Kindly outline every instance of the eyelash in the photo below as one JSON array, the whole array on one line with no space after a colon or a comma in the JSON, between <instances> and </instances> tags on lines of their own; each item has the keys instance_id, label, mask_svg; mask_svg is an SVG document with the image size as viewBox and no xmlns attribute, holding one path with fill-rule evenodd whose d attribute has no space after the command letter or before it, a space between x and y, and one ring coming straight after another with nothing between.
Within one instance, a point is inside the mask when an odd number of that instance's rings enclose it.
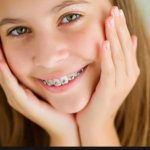
<instances>
[{"instance_id":1,"label":"eyelash","mask_svg":"<svg viewBox=\"0 0 150 150\"><path fill-rule=\"evenodd\" d=\"M81 19L82 15L73 13L69 14L68 14L63 17L62 20L68 16L69 15L76 15L80 17L76 17L78 18L74 20L67 23L64 23L58 24L61 25L63 24L63 26L73 25L75 23L80 19ZM6 35L12 37L13 38L17 38L25 36L25 33L18 35L11 35L12 32L19 28L21 28L28 29L28 28L21 26L19 26L14 28ZM68 22L68 19L67 20Z\"/></svg>"}]
</instances>

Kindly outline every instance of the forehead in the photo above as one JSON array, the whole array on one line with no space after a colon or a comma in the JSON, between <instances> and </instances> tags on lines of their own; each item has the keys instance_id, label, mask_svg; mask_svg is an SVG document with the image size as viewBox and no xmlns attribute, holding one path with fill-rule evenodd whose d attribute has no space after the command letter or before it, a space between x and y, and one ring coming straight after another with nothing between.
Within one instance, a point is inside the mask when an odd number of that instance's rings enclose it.
<instances>
[{"instance_id":1,"label":"forehead","mask_svg":"<svg viewBox=\"0 0 150 150\"><path fill-rule=\"evenodd\" d=\"M78 6L79 8L79 5L83 7L83 5L85 5L90 4L90 0L43 0L33 0L35 1L27 0L1 0L0 11L0 25L7 19L8 20L6 21L11 20L7 18L21 18L26 19L27 19L26 17L34 19L33 18L33 17L38 16L39 18L44 16L45 17L50 15L55 14L58 12L59 12L68 7L74 6ZM3 18L6 18L6 19L1 19Z\"/></svg>"},{"instance_id":2,"label":"forehead","mask_svg":"<svg viewBox=\"0 0 150 150\"><path fill-rule=\"evenodd\" d=\"M86 4L92 2L91 0L33 0L35 1L27 0L1 0L0 3L0 8L1 12L6 13L7 11L7 13L11 12L12 14L12 12L19 13L23 13L23 11L27 11L25 12L32 10L30 9L34 10L38 9L39 11L42 10L47 10L47 8L53 8L52 11L53 12L58 11L63 7L69 5L82 4ZM94 1L96 0L92 0Z\"/></svg>"},{"instance_id":3,"label":"forehead","mask_svg":"<svg viewBox=\"0 0 150 150\"><path fill-rule=\"evenodd\" d=\"M0 0L0 12L7 13L24 13L24 11L27 12L32 10L36 10L36 9L40 11L41 10L46 10L52 8L50 9L54 8L53 12L55 12L55 10L58 10L59 12L59 8L69 5L81 4L83 7L83 5L88 3L91 4L100 4L101 6L107 2L111 0L108 0L78 0Z\"/></svg>"}]
</instances>

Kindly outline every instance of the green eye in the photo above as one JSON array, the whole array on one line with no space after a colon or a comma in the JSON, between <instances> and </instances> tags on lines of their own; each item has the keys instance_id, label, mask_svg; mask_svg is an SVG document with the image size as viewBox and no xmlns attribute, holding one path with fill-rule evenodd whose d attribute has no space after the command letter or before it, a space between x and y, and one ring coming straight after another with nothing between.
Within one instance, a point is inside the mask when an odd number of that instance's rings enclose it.
<instances>
[{"instance_id":1,"label":"green eye","mask_svg":"<svg viewBox=\"0 0 150 150\"><path fill-rule=\"evenodd\" d=\"M11 33L16 36L19 35L26 33L28 30L27 28L23 27L19 27L15 29L11 32Z\"/></svg>"},{"instance_id":2,"label":"green eye","mask_svg":"<svg viewBox=\"0 0 150 150\"><path fill-rule=\"evenodd\" d=\"M67 20L70 21L74 21L77 17L78 16L80 15L70 14L66 16Z\"/></svg>"},{"instance_id":3,"label":"green eye","mask_svg":"<svg viewBox=\"0 0 150 150\"><path fill-rule=\"evenodd\" d=\"M27 28L23 28L21 27L16 30L18 34L22 34L26 32L27 30Z\"/></svg>"}]
</instances>

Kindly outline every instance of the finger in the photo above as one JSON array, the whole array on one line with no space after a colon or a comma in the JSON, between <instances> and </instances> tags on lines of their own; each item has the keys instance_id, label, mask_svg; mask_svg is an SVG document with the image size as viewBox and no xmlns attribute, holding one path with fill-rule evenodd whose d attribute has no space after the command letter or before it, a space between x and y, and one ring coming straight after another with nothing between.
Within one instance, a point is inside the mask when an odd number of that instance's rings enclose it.
<instances>
[{"instance_id":1,"label":"finger","mask_svg":"<svg viewBox=\"0 0 150 150\"><path fill-rule=\"evenodd\" d=\"M101 71L100 80L97 86L94 94L93 95L90 106L96 109L93 110L95 111L99 110L99 107L101 104L103 102L98 100L101 99L105 102L110 101L110 97L113 89L115 89L115 69L114 64L112 59L112 55L110 46L110 42L107 40L108 41L104 41L101 47L101 51L100 55L101 61L100 66L101 64ZM110 93L109 95L107 94Z\"/></svg>"},{"instance_id":2,"label":"finger","mask_svg":"<svg viewBox=\"0 0 150 150\"><path fill-rule=\"evenodd\" d=\"M104 90L103 93L104 95L104 91L107 91L107 93L109 88L110 90L114 89L115 85L115 68L113 63L111 50L110 47L110 43L109 41L105 41L102 45L101 60L101 69L102 71L101 76L100 83L98 87L98 94L99 92L99 91L103 90ZM102 89L100 90L100 87L102 87Z\"/></svg>"},{"instance_id":3,"label":"finger","mask_svg":"<svg viewBox=\"0 0 150 150\"><path fill-rule=\"evenodd\" d=\"M34 112L38 113L37 111L37 107L39 107L40 103L40 102L32 92L23 85L18 83L18 81L14 75L11 72L7 64L5 63L4 65L4 62L2 66L0 63L1 67L2 81L1 85L5 92L8 102L12 108L13 107L16 110L23 114L24 115L30 114L34 114ZM39 112L39 109L38 110Z\"/></svg>"},{"instance_id":4,"label":"finger","mask_svg":"<svg viewBox=\"0 0 150 150\"><path fill-rule=\"evenodd\" d=\"M122 81L123 83L126 77L126 68L124 56L121 45L120 46L120 42L116 31L115 21L114 23L114 17L111 16L107 18L105 23L106 29L106 35L108 40L110 41L111 45L112 56L115 68L116 74L116 86L118 86L122 85Z\"/></svg>"},{"instance_id":5,"label":"finger","mask_svg":"<svg viewBox=\"0 0 150 150\"><path fill-rule=\"evenodd\" d=\"M113 7L111 10L111 15L115 18L115 22L116 26L117 34L119 38L120 43L124 54L126 65L127 75L132 75L134 70L133 68L135 68L136 57L135 56L134 49L131 38L126 22L126 20L124 14L122 10L119 11L118 7Z\"/></svg>"},{"instance_id":6,"label":"finger","mask_svg":"<svg viewBox=\"0 0 150 150\"><path fill-rule=\"evenodd\" d=\"M137 36L131 36L131 38L133 45L135 53L136 54L137 47L138 45L137 40L138 42Z\"/></svg>"}]
</instances>

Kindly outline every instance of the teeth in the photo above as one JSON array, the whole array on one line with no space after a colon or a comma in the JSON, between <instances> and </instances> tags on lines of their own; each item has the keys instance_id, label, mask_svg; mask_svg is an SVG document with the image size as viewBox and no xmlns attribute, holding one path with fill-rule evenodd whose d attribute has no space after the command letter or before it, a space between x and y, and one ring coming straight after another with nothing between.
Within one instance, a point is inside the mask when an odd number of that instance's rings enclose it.
<instances>
[{"instance_id":1,"label":"teeth","mask_svg":"<svg viewBox=\"0 0 150 150\"><path fill-rule=\"evenodd\" d=\"M80 72L83 72L84 70L85 69L81 69Z\"/></svg>"},{"instance_id":2,"label":"teeth","mask_svg":"<svg viewBox=\"0 0 150 150\"><path fill-rule=\"evenodd\" d=\"M46 80L43 80L44 84L47 84Z\"/></svg>"},{"instance_id":3,"label":"teeth","mask_svg":"<svg viewBox=\"0 0 150 150\"><path fill-rule=\"evenodd\" d=\"M80 75L80 71L79 72L78 70L77 75Z\"/></svg>"},{"instance_id":4,"label":"teeth","mask_svg":"<svg viewBox=\"0 0 150 150\"><path fill-rule=\"evenodd\" d=\"M55 86L61 86L61 83L59 79L54 79L53 82Z\"/></svg>"},{"instance_id":5,"label":"teeth","mask_svg":"<svg viewBox=\"0 0 150 150\"><path fill-rule=\"evenodd\" d=\"M53 85L58 86L60 86L68 83L69 81L74 80L75 77L79 75L81 75L79 74L85 70L83 69L81 69L81 70L75 73L68 76L69 77L65 76L61 78L59 79L61 80L57 79L52 80L54 81L50 80L43 80L44 84L48 84L49 86Z\"/></svg>"},{"instance_id":6,"label":"teeth","mask_svg":"<svg viewBox=\"0 0 150 150\"><path fill-rule=\"evenodd\" d=\"M69 81L67 76L65 76L60 79L62 85L67 84Z\"/></svg>"},{"instance_id":7,"label":"teeth","mask_svg":"<svg viewBox=\"0 0 150 150\"><path fill-rule=\"evenodd\" d=\"M53 85L53 81L51 80L47 80L47 84L50 86Z\"/></svg>"},{"instance_id":8,"label":"teeth","mask_svg":"<svg viewBox=\"0 0 150 150\"><path fill-rule=\"evenodd\" d=\"M72 74L68 76L69 81L73 80L75 78L74 74Z\"/></svg>"},{"instance_id":9,"label":"teeth","mask_svg":"<svg viewBox=\"0 0 150 150\"><path fill-rule=\"evenodd\" d=\"M74 77L78 76L78 73L76 73L75 72Z\"/></svg>"}]
</instances>

